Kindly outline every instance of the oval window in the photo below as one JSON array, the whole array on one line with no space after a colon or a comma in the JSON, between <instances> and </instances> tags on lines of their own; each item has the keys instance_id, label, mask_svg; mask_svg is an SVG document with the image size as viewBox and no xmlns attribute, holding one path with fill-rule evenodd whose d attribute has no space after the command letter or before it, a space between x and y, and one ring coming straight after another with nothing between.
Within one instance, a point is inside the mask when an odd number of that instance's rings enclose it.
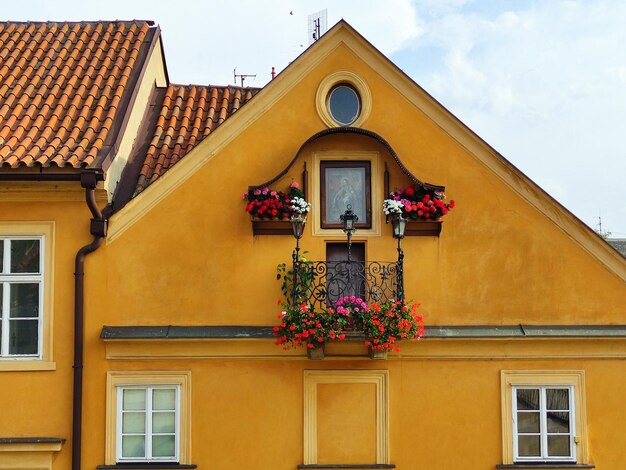
<instances>
[{"instance_id":1,"label":"oval window","mask_svg":"<svg viewBox=\"0 0 626 470\"><path fill-rule=\"evenodd\" d=\"M355 89L344 84L341 84L332 89L329 95L328 102L328 109L333 119L339 124L343 126L349 125L355 122L359 116L360 112L360 99L358 94Z\"/></svg>"}]
</instances>

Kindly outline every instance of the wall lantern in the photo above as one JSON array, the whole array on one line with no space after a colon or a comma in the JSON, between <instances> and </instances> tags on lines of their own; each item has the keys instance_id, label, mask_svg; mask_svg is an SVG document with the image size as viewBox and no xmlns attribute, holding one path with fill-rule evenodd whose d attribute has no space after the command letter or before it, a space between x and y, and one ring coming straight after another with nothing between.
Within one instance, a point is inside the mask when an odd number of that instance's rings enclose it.
<instances>
[{"instance_id":1,"label":"wall lantern","mask_svg":"<svg viewBox=\"0 0 626 470\"><path fill-rule=\"evenodd\" d=\"M352 207L349 203L344 214L340 215L340 219L343 225L343 231L350 237L352 233L356 230L355 225L358 220L358 216L352 211Z\"/></svg>"},{"instance_id":2,"label":"wall lantern","mask_svg":"<svg viewBox=\"0 0 626 470\"><path fill-rule=\"evenodd\" d=\"M400 214L394 214L391 221L393 229L393 237L399 240L404 238L407 225L407 220Z\"/></svg>"},{"instance_id":3,"label":"wall lantern","mask_svg":"<svg viewBox=\"0 0 626 470\"><path fill-rule=\"evenodd\" d=\"M291 220L293 234L296 239L297 240L301 239L303 234L306 222L306 219L302 217L292 217Z\"/></svg>"},{"instance_id":4,"label":"wall lantern","mask_svg":"<svg viewBox=\"0 0 626 470\"><path fill-rule=\"evenodd\" d=\"M403 264L404 255L401 244L401 241L404 237L408 221L400 214L393 214L392 219L393 237L398 240L398 247L397 245L398 257L396 279L397 285L396 290L399 301L404 302Z\"/></svg>"},{"instance_id":5,"label":"wall lantern","mask_svg":"<svg viewBox=\"0 0 626 470\"><path fill-rule=\"evenodd\" d=\"M302 238L306 222L306 218L304 217L292 216L291 221L293 234L296 240L296 246L292 254L293 270L293 278L292 301L293 305L296 305L299 293L297 289L299 277L299 253L300 249L299 244L299 240Z\"/></svg>"},{"instance_id":6,"label":"wall lantern","mask_svg":"<svg viewBox=\"0 0 626 470\"><path fill-rule=\"evenodd\" d=\"M343 225L343 231L347 234L348 256L348 261L352 260L351 259L351 239L353 234L356 230L356 223L358 220L358 216L352 211L352 207L349 203L346 207L344 214L340 215L340 219Z\"/></svg>"}]
</instances>

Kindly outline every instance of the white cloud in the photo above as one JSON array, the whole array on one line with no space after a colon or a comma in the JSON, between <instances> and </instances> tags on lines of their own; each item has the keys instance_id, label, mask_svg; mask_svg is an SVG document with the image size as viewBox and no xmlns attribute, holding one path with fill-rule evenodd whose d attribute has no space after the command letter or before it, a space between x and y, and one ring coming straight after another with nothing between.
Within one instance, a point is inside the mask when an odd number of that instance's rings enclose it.
<instances>
[{"instance_id":1,"label":"white cloud","mask_svg":"<svg viewBox=\"0 0 626 470\"><path fill-rule=\"evenodd\" d=\"M626 3L555 1L518 4L519 9L506 11L506 3L472 2L448 2L449 8L439 10L438 15L418 7L418 14L430 18L423 24L424 32L411 50L412 60L418 61L422 54L435 48L443 58L438 67L414 78L463 121L588 224L593 225L601 208L605 226L617 232L626 232L626 219L622 201L626 200L626 187L622 182L626 176L625 158L621 137L626 119L626 28ZM485 12L486 5L495 5L503 10ZM400 63L403 69L411 73L412 66Z\"/></svg>"}]
</instances>

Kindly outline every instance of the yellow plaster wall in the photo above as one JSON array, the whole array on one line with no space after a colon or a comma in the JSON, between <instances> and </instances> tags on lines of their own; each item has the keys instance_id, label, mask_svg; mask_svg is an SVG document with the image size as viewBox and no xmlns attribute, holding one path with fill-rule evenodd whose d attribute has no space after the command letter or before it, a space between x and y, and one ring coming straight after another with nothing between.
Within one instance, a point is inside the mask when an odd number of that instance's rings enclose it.
<instances>
[{"instance_id":1,"label":"yellow plaster wall","mask_svg":"<svg viewBox=\"0 0 626 470\"><path fill-rule=\"evenodd\" d=\"M317 384L317 461L321 464L330 464L340 462L347 464L361 464L367 462L376 462L376 390L374 384L342 384Z\"/></svg>"},{"instance_id":2,"label":"yellow plaster wall","mask_svg":"<svg viewBox=\"0 0 626 470\"><path fill-rule=\"evenodd\" d=\"M626 457L626 437L617 432L626 418L626 412L620 401L626 391L624 360L604 360L487 360L341 361L326 358L323 362L302 360L275 361L196 360L110 361L109 370L190 370L192 378L192 463L223 469L268 468L291 470L303 462L303 376L305 370L353 370L384 369L389 371L389 420L390 462L401 468L457 468L476 469L493 468L502 461L500 390L500 371L504 369L546 370L584 370L586 375L586 393L589 455L596 468L618 468ZM345 451L357 445L373 445L370 439L357 441L359 429L350 435L350 424L371 430L373 424L367 406L374 407L371 390L364 390L362 385L329 385L329 390L318 391L318 425L336 426L325 434L321 429L318 435L319 463L368 463L353 461L354 454L367 459L375 452L372 447L343 455L341 449L328 444L331 436L345 440ZM100 411L90 413L85 423L90 434L84 445L86 469L103 462L104 418L100 405L104 400L104 370L87 369L90 392L85 398L88 409ZM351 400L343 413L333 405L333 398L340 401ZM351 461L330 461L332 457L345 458Z\"/></svg>"},{"instance_id":3,"label":"yellow plaster wall","mask_svg":"<svg viewBox=\"0 0 626 470\"><path fill-rule=\"evenodd\" d=\"M72 391L74 285L74 258L79 248L91 242L92 238L89 233L89 220L91 216L84 201L84 191L75 191L77 183L60 184L50 191L41 192L40 186L17 183L23 200L8 201L0 197L0 221L46 222L54 220L54 242L53 340L51 361L55 364L55 370L34 370L14 371L0 370L0 401L2 405L0 416L0 437L57 437L67 439L60 452L52 454L53 468L64 469L69 468L71 459ZM88 258L86 265L87 277L96 268ZM11 184L4 184L1 190L3 195L11 193ZM17 452L10 458L21 459L27 453ZM50 273L45 273L46 283L51 280ZM49 458L49 454L35 458ZM3 363L16 361L2 360Z\"/></svg>"},{"instance_id":4,"label":"yellow plaster wall","mask_svg":"<svg viewBox=\"0 0 626 470\"><path fill-rule=\"evenodd\" d=\"M160 37L145 65L145 70L134 101L130 106L131 111L126 126L121 130L123 134L114 160L107 171L107 177L105 184L110 202L112 197L135 143L139 129L141 125L149 103L149 98L155 87L167 87L167 81L162 47Z\"/></svg>"}]
</instances>

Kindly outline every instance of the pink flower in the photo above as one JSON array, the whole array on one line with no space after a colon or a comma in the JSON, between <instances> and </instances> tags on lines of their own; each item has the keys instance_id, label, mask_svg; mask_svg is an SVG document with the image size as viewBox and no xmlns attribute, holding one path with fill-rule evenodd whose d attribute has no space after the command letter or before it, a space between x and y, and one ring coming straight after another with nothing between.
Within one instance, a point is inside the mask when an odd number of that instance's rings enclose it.
<instances>
[{"instance_id":1,"label":"pink flower","mask_svg":"<svg viewBox=\"0 0 626 470\"><path fill-rule=\"evenodd\" d=\"M254 190L254 195L261 195L261 190L257 189Z\"/></svg>"},{"instance_id":2,"label":"pink flower","mask_svg":"<svg viewBox=\"0 0 626 470\"><path fill-rule=\"evenodd\" d=\"M292 188L299 188L299 183L298 183L295 181L290 184L291 189Z\"/></svg>"}]
</instances>

